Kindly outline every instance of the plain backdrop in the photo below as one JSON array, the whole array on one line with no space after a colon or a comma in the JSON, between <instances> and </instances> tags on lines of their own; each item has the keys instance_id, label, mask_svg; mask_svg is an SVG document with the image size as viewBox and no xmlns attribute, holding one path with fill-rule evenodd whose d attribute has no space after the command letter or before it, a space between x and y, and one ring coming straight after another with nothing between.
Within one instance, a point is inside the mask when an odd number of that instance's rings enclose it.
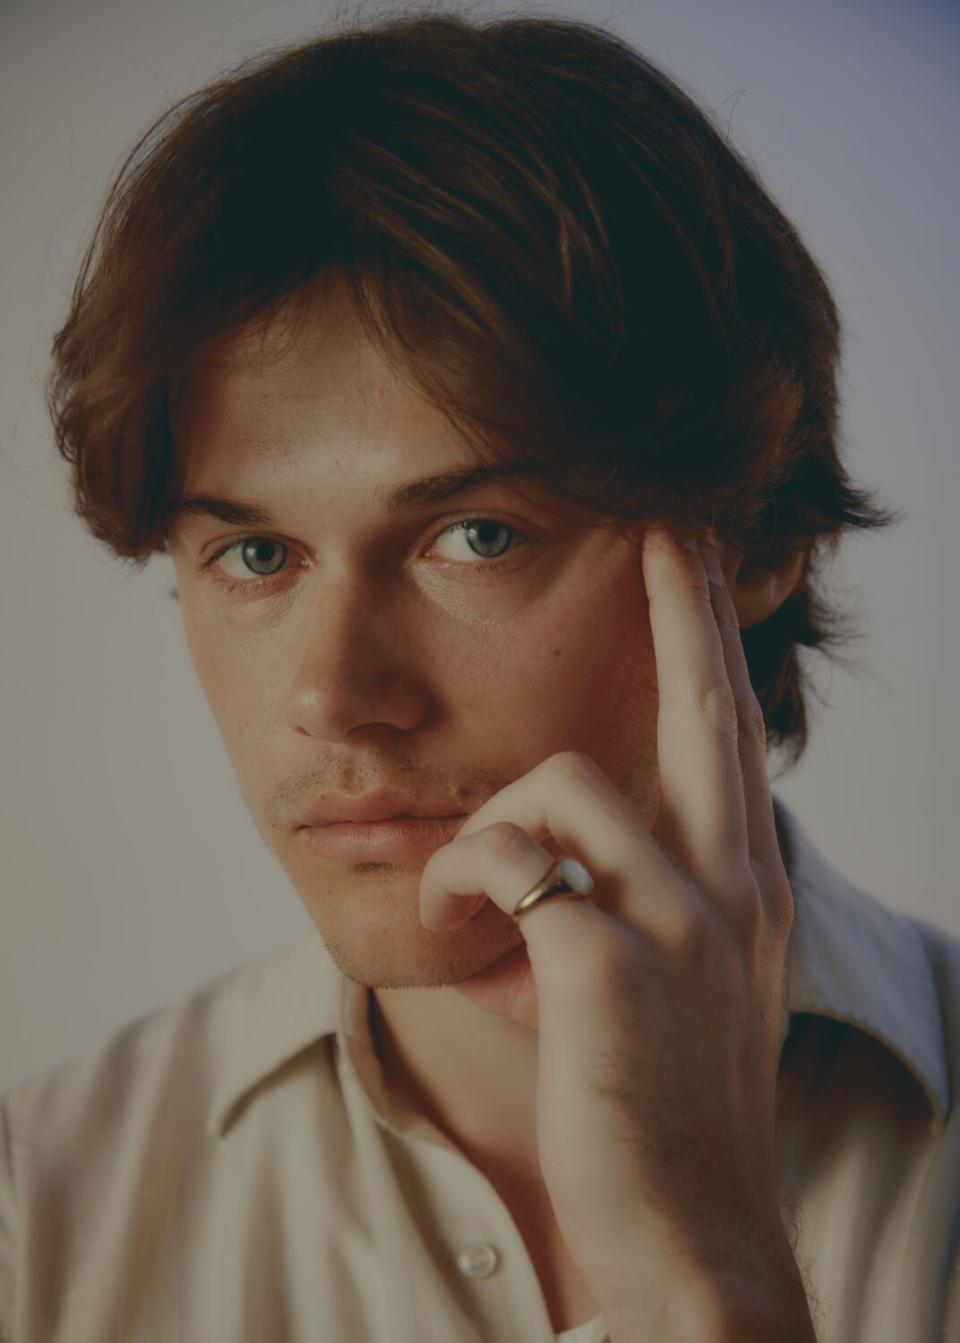
<instances>
[{"instance_id":1,"label":"plain backdrop","mask_svg":"<svg viewBox=\"0 0 960 1343\"><path fill-rule=\"evenodd\" d=\"M310 927L309 915L255 830L186 652L170 559L160 555L138 576L88 537L70 510L65 466L56 451L41 395L52 335L64 318L79 259L110 179L143 128L176 99L264 48L316 35L338 18L333 6L243 0L5 0L0 6L0 189L3 246L0 255L0 631L0 836L3 876L0 951L0 1088L92 1047L130 1020L188 993L221 971L277 948ZM567 14L612 28L665 67L728 131L798 228L833 286L845 323L843 445L852 476L904 511L903 523L848 541L831 573L831 590L856 613L862 638L847 650L857 668L832 670L818 654L809 663L823 703L814 701L811 741L801 765L771 781L836 867L886 903L960 933L956 851L960 713L956 710L960 487L953 396L958 386L957 237L960 191L955 132L960 120L960 12L956 5L806 0L627 0L618 5L515 6L510 12ZM479 15L507 12L491 2Z\"/></svg>"}]
</instances>

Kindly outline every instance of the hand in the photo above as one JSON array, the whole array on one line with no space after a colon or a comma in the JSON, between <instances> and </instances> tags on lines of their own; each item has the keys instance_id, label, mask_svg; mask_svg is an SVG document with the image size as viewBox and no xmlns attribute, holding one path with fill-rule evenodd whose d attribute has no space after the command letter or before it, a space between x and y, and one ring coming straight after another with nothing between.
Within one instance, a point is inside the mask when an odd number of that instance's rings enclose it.
<instances>
[{"instance_id":1,"label":"hand","mask_svg":"<svg viewBox=\"0 0 960 1343\"><path fill-rule=\"evenodd\" d=\"M774 1135L777 1066L784 1029L784 966L794 904L776 834L768 777L762 713L750 683L733 601L725 585L708 584L702 560L661 527L646 531L642 554L658 680L657 739L661 805L652 830L591 757L575 750L553 755L488 799L424 866L420 890L420 917L428 928L449 928L474 915L488 897L508 914L563 852L582 862L595 881L588 899L548 899L517 922L525 944L456 988L480 1006L538 1031L537 1134L541 1170L564 1241L609 1321L643 1307L647 1321L661 1311L705 1320L727 1293L750 1292L784 1272L800 1281L778 1210Z\"/></svg>"}]
</instances>

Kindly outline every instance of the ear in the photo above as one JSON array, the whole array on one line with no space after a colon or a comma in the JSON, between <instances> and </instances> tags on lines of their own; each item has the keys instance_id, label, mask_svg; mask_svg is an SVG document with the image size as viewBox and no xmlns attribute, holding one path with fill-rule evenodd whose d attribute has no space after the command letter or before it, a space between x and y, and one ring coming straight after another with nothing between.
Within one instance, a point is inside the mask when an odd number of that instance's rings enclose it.
<instances>
[{"instance_id":1,"label":"ear","mask_svg":"<svg viewBox=\"0 0 960 1343\"><path fill-rule=\"evenodd\" d=\"M723 571L738 614L741 629L761 623L774 613L794 590L801 578L806 552L803 548L792 551L783 565L776 569L753 569L743 564L743 553L720 545L720 555Z\"/></svg>"}]
</instances>

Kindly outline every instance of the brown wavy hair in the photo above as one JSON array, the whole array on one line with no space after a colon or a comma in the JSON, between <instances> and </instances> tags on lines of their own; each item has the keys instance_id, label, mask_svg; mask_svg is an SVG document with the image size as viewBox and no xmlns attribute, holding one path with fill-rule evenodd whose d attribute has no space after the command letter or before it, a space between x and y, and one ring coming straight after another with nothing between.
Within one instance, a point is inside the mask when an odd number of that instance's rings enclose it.
<instances>
[{"instance_id":1,"label":"brown wavy hair","mask_svg":"<svg viewBox=\"0 0 960 1343\"><path fill-rule=\"evenodd\" d=\"M266 330L280 314L302 315L327 279L344 280L366 330L398 371L466 436L483 462L532 461L548 488L604 517L632 521L647 515L715 534L743 553L743 574L781 565L798 546L805 554L800 583L774 614L741 635L771 745L785 746L794 765L806 747L808 676L798 657L801 647L831 653L857 635L818 589L818 576L846 530L879 528L900 518L851 482L838 457L839 313L823 273L752 167L689 94L627 41L590 23L557 17L470 18L464 13L421 9L343 26L307 42L265 52L173 105L147 129L117 172L79 269L68 317L55 337L46 394L59 452L70 463L74 508L95 537L139 568L165 548L176 477L171 424L191 366L218 337L242 329Z\"/></svg>"}]
</instances>

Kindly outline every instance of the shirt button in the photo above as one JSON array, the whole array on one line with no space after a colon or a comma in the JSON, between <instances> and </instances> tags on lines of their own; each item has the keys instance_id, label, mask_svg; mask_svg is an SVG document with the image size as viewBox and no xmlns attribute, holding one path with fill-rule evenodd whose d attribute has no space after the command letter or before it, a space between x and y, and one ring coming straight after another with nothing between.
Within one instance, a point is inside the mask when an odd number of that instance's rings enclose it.
<instances>
[{"instance_id":1,"label":"shirt button","mask_svg":"<svg viewBox=\"0 0 960 1343\"><path fill-rule=\"evenodd\" d=\"M465 1276L480 1278L485 1278L495 1271L498 1261L498 1254L492 1245L481 1243L475 1243L467 1246L458 1253L456 1262L459 1269Z\"/></svg>"}]
</instances>

